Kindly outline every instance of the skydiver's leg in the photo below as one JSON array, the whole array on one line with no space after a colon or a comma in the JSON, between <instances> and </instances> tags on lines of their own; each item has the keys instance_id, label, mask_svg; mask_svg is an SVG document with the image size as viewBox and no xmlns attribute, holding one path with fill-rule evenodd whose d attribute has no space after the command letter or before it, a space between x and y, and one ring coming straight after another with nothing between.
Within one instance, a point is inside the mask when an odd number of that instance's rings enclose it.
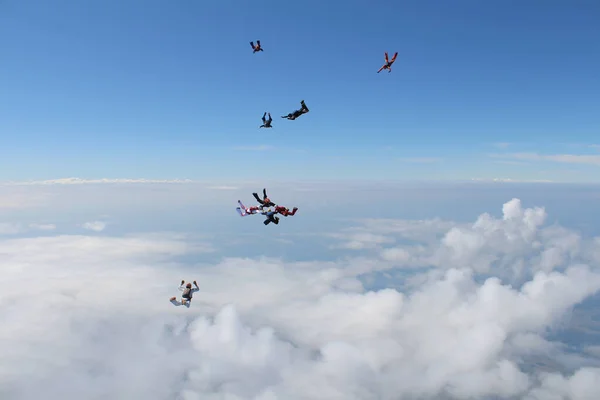
<instances>
[{"instance_id":1,"label":"skydiver's leg","mask_svg":"<svg viewBox=\"0 0 600 400\"><path fill-rule=\"evenodd\" d=\"M263 200L260 199L257 193L253 193L253 195L257 201L261 204L264 204Z\"/></svg>"},{"instance_id":2,"label":"skydiver's leg","mask_svg":"<svg viewBox=\"0 0 600 400\"><path fill-rule=\"evenodd\" d=\"M304 101L303 99L301 102L302 110L304 110L306 112L310 111L309 110Z\"/></svg>"},{"instance_id":3,"label":"skydiver's leg","mask_svg":"<svg viewBox=\"0 0 600 400\"><path fill-rule=\"evenodd\" d=\"M266 112L265 112L262 117L263 124L264 124L266 120L265 115L266 117Z\"/></svg>"},{"instance_id":4,"label":"skydiver's leg","mask_svg":"<svg viewBox=\"0 0 600 400\"><path fill-rule=\"evenodd\" d=\"M268 218L263 222L265 226L269 224L270 224L271 221L270 218Z\"/></svg>"},{"instance_id":5,"label":"skydiver's leg","mask_svg":"<svg viewBox=\"0 0 600 400\"><path fill-rule=\"evenodd\" d=\"M263 191L263 197L264 195L263 199L266 199L268 197L266 192L266 188L264 188Z\"/></svg>"},{"instance_id":6,"label":"skydiver's leg","mask_svg":"<svg viewBox=\"0 0 600 400\"><path fill-rule=\"evenodd\" d=\"M277 224L279 223L279 217L274 217L274 223Z\"/></svg>"}]
</instances>

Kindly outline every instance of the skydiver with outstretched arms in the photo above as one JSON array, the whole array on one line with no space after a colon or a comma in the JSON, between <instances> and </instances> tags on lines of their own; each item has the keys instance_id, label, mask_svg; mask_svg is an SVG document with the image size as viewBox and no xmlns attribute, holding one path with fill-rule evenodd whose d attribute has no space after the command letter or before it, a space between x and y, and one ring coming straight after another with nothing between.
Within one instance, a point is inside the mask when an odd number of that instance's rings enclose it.
<instances>
[{"instance_id":1,"label":"skydiver with outstretched arms","mask_svg":"<svg viewBox=\"0 0 600 400\"><path fill-rule=\"evenodd\" d=\"M309 110L307 106L306 105L304 100L301 100L301 109L297 110L296 110L292 113L290 113L286 116L282 116L282 118L285 118L289 120L294 120L300 116L304 114L309 112Z\"/></svg>"},{"instance_id":2,"label":"skydiver with outstretched arms","mask_svg":"<svg viewBox=\"0 0 600 400\"><path fill-rule=\"evenodd\" d=\"M192 288L192 284L188 282L186 286L184 280L182 280L178 290L183 291L180 304L189 307L194 293L200 290L195 279L193 282L195 288ZM176 296L169 298L172 303L176 304Z\"/></svg>"},{"instance_id":3,"label":"skydiver with outstretched arms","mask_svg":"<svg viewBox=\"0 0 600 400\"><path fill-rule=\"evenodd\" d=\"M266 216L267 217L263 222L265 226L269 225L272 222L277 225L278 224L280 219L276 216L277 212L276 210L274 211L270 211L272 210L269 209L261 211L261 214Z\"/></svg>"},{"instance_id":4,"label":"skydiver with outstretched arms","mask_svg":"<svg viewBox=\"0 0 600 400\"><path fill-rule=\"evenodd\" d=\"M275 206L275 211L280 214L286 217L289 216L294 216L298 209L297 207L294 207L292 211L291 212L288 208L281 206Z\"/></svg>"},{"instance_id":5,"label":"skydiver with outstretched arms","mask_svg":"<svg viewBox=\"0 0 600 400\"><path fill-rule=\"evenodd\" d=\"M263 191L263 199L260 199L257 193L253 193L253 195L258 202L263 207L270 207L275 206L275 202L274 204L268 197L266 192L266 188L264 188Z\"/></svg>"},{"instance_id":6,"label":"skydiver with outstretched arms","mask_svg":"<svg viewBox=\"0 0 600 400\"><path fill-rule=\"evenodd\" d=\"M265 112L262 118L263 124L258 128L272 128L271 124L272 122L272 118L270 113ZM265 118L268 113L269 119L267 119Z\"/></svg>"}]
</instances>

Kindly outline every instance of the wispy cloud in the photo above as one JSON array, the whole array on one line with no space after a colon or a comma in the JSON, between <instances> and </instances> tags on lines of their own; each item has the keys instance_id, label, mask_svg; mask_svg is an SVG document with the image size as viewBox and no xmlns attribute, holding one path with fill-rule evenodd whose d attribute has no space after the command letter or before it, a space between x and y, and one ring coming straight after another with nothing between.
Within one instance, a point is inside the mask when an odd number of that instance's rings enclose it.
<instances>
[{"instance_id":1,"label":"wispy cloud","mask_svg":"<svg viewBox=\"0 0 600 400\"><path fill-rule=\"evenodd\" d=\"M530 161L548 161L560 163L583 164L600 166L600 155L582 155L566 154L544 155L536 153L511 153L509 154L495 154L491 157L502 158L507 158Z\"/></svg>"},{"instance_id":2,"label":"wispy cloud","mask_svg":"<svg viewBox=\"0 0 600 400\"><path fill-rule=\"evenodd\" d=\"M98 232L103 231L106 227L106 223L105 223L101 221L94 221L92 222L87 222L81 226L85 229L90 230Z\"/></svg>"},{"instance_id":3,"label":"wispy cloud","mask_svg":"<svg viewBox=\"0 0 600 400\"><path fill-rule=\"evenodd\" d=\"M240 146L234 147L234 150L247 151L265 151L274 150L275 148L274 146L270 145L258 145L254 146Z\"/></svg>"},{"instance_id":4,"label":"wispy cloud","mask_svg":"<svg viewBox=\"0 0 600 400\"><path fill-rule=\"evenodd\" d=\"M550 180L526 180L507 178L471 178L471 181L484 182L503 182L524 183L551 183L554 181Z\"/></svg>"},{"instance_id":5,"label":"wispy cloud","mask_svg":"<svg viewBox=\"0 0 600 400\"><path fill-rule=\"evenodd\" d=\"M443 161L443 159L442 158L434 157L407 157L405 158L399 158L400 161L411 163L434 163Z\"/></svg>"},{"instance_id":6,"label":"wispy cloud","mask_svg":"<svg viewBox=\"0 0 600 400\"><path fill-rule=\"evenodd\" d=\"M61 179L25 181L16 181L4 182L5 185L70 185L93 184L126 184L145 183L143 184L152 183L192 183L195 181L188 179L173 179L169 180L143 179L145 178L135 179L122 178L114 179L105 178L97 179L71 178L59 178Z\"/></svg>"},{"instance_id":7,"label":"wispy cloud","mask_svg":"<svg viewBox=\"0 0 600 400\"><path fill-rule=\"evenodd\" d=\"M508 148L511 144L512 143L504 142L496 142L498 143L493 143L493 146L499 148L503 149Z\"/></svg>"},{"instance_id":8,"label":"wispy cloud","mask_svg":"<svg viewBox=\"0 0 600 400\"><path fill-rule=\"evenodd\" d=\"M54 230L56 229L56 225L52 224L41 224L31 223L33 224L29 224L29 226L31 229L47 231Z\"/></svg>"},{"instance_id":9,"label":"wispy cloud","mask_svg":"<svg viewBox=\"0 0 600 400\"><path fill-rule=\"evenodd\" d=\"M30 230L34 230L49 231L56 229L56 225L52 224L41 224L33 223L26 225L18 223L0 223L0 235L14 235L24 233Z\"/></svg>"},{"instance_id":10,"label":"wispy cloud","mask_svg":"<svg viewBox=\"0 0 600 400\"><path fill-rule=\"evenodd\" d=\"M207 187L207 189L216 190L238 190L239 188L240 187L232 186L227 186L223 185L225 186L211 186Z\"/></svg>"}]
</instances>

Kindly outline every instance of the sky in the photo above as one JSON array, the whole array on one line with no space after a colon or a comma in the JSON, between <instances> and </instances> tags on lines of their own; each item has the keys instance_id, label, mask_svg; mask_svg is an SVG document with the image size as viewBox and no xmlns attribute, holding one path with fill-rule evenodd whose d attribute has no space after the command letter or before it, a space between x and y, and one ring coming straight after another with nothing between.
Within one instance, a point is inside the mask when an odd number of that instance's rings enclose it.
<instances>
[{"instance_id":1,"label":"sky","mask_svg":"<svg viewBox=\"0 0 600 400\"><path fill-rule=\"evenodd\" d=\"M0 355L0 398L14 400L48 399L259 400L475 400L595 400L600 390L600 173L598 94L600 90L600 7L595 1L462 2L275 2L0 0ZM265 188L275 204L298 208L297 214L265 227L260 214L241 218L235 211L237 199L254 206L252 194ZM169 301L182 281L197 281L200 288L189 305ZM377 73L385 53L400 53L391 73ZM292 122L279 117L298 108L304 99L311 111ZM274 117L272 130L258 129L265 110ZM260 39L265 51L253 55L249 42Z\"/></svg>"},{"instance_id":2,"label":"sky","mask_svg":"<svg viewBox=\"0 0 600 400\"><path fill-rule=\"evenodd\" d=\"M278 226L264 226L260 215L240 218L226 202L233 197L247 198L255 182L240 181L221 187L210 182L59 181L0 185L0 397L13 400L81 398L175 399L180 400L217 399L253 400L300 399L594 400L600 388L600 226L595 206L600 193L598 186L522 183L373 183L271 182L270 197L277 202L293 201L300 207L296 216L283 218ZM200 289L187 307L171 301L181 281L197 281Z\"/></svg>"},{"instance_id":3,"label":"sky","mask_svg":"<svg viewBox=\"0 0 600 400\"><path fill-rule=\"evenodd\" d=\"M437 180L502 179L568 182L598 182L600 116L596 94L600 92L600 5L593 1L540 1L516 2L346 1L343 6L310 0L298 3L269 1L172 2L155 0L89 1L2 0L0 4L0 128L2 135L0 181L66 178L229 179L241 178L288 179L364 179ZM391 73L377 73L385 53L400 53ZM311 111L293 122L279 118L299 107L303 98ZM263 112L272 112L273 130L258 129ZM249 42L260 39L265 51L253 55Z\"/></svg>"}]
</instances>

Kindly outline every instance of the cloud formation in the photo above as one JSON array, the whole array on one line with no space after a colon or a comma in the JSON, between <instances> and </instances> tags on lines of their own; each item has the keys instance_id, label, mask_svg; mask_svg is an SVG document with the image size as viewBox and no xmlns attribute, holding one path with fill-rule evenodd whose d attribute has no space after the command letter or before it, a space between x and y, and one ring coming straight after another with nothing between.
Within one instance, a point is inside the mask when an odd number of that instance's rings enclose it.
<instances>
[{"instance_id":1,"label":"cloud formation","mask_svg":"<svg viewBox=\"0 0 600 400\"><path fill-rule=\"evenodd\" d=\"M417 221L366 219L359 226L334 236L353 253L338 261L289 261L267 258L225 258L216 264L192 266L176 262L181 257L214 250L211 245L184 235L161 234L120 237L66 235L0 240L3 279L0 283L0 354L0 397L20 400L38 398L42 392L45 399L88 398L217 399L440 399L517 398L530 400L595 399L600 381L600 363L592 350L575 358L547 335L577 304L600 290L600 241L556 225L546 226L547 213L543 207L524 208L517 198L504 204L499 219L484 213L472 224L437 219ZM201 288L189 308L172 306L167 299L176 293L179 281L197 279ZM364 278L378 272L395 274L401 289L387 288L365 290ZM547 372L532 365L548 359L560 367Z\"/></svg>"}]
</instances>

